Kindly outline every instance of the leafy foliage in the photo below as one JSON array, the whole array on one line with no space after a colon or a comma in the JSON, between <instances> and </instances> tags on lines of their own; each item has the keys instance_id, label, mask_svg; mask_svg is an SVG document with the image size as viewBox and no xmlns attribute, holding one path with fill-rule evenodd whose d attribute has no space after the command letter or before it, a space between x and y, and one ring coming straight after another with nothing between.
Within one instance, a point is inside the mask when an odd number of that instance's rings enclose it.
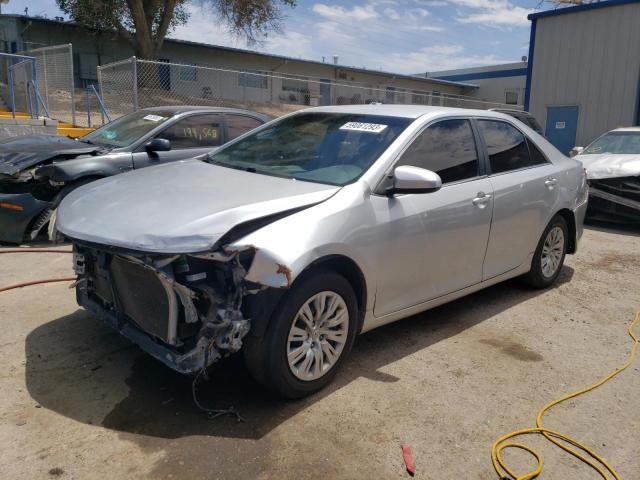
<instances>
[{"instance_id":1,"label":"leafy foliage","mask_svg":"<svg viewBox=\"0 0 640 480\"><path fill-rule=\"evenodd\" d=\"M167 33L176 27L187 23L189 16L188 4L196 0L56 0L60 9L78 23L96 30L108 30L115 31L131 45L138 57L145 58L157 58ZM282 16L281 7L294 7L297 0L198 0L198 5L211 7L212 16L222 19L232 32L244 37L251 42L255 42L272 31L279 31Z\"/></svg>"}]
</instances>

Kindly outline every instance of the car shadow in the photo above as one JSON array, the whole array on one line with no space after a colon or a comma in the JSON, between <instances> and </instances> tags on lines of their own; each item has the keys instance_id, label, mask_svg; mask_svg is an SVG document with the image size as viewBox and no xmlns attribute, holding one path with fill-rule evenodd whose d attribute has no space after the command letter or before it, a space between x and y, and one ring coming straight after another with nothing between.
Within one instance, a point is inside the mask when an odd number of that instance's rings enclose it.
<instances>
[{"instance_id":1,"label":"car shadow","mask_svg":"<svg viewBox=\"0 0 640 480\"><path fill-rule=\"evenodd\" d=\"M116 431L170 439L199 435L252 439L260 439L291 417L358 378L362 377L379 382L396 382L400 379L379 370L387 365L457 334L516 305L540 295L543 291L529 289L515 279L486 289L450 303L377 329L358 337L350 357L331 385L313 396L297 401L284 401L267 392L250 377L239 354L220 362L210 376L210 380L198 388L198 397L201 403L213 408L224 408L233 405L247 421L240 423L230 417L221 417L211 421L196 407L192 399L190 378L177 374L149 356L80 309L36 328L26 337L26 384L31 397L43 407L80 422L99 425ZM572 267L564 266L556 286L570 281L574 273Z\"/></svg>"},{"instance_id":2,"label":"car shadow","mask_svg":"<svg viewBox=\"0 0 640 480\"><path fill-rule=\"evenodd\" d=\"M595 220L591 220L585 221L585 228L591 230L622 235L636 236L640 236L640 222L636 224L626 223L617 223Z\"/></svg>"}]
</instances>

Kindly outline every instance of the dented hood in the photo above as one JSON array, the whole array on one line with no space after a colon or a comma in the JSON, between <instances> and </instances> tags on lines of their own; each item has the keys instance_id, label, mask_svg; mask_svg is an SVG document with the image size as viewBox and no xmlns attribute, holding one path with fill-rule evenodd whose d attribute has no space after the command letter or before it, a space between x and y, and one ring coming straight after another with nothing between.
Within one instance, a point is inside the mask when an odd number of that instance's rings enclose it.
<instances>
[{"instance_id":1,"label":"dented hood","mask_svg":"<svg viewBox=\"0 0 640 480\"><path fill-rule=\"evenodd\" d=\"M72 192L61 203L57 216L57 228L66 235L74 239L142 251L162 253L185 253L210 250L219 238L236 225L270 215L318 203L327 199L338 191L338 187L274 177L216 166L197 160L187 160L143 169L93 182Z\"/></svg>"},{"instance_id":2,"label":"dented hood","mask_svg":"<svg viewBox=\"0 0 640 480\"><path fill-rule=\"evenodd\" d=\"M84 154L89 154L104 148L57 135L35 135L11 138L0 143L0 174L12 175L33 166L60 155L73 157Z\"/></svg>"},{"instance_id":3,"label":"dented hood","mask_svg":"<svg viewBox=\"0 0 640 480\"><path fill-rule=\"evenodd\" d=\"M575 159L581 161L587 172L587 178L591 180L635 176L640 176L640 154L585 154L576 156Z\"/></svg>"}]
</instances>

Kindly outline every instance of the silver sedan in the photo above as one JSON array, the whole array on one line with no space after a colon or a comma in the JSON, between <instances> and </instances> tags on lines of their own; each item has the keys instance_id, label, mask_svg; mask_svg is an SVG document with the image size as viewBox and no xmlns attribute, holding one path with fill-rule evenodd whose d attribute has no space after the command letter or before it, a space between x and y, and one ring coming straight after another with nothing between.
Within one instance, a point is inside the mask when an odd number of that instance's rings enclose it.
<instances>
[{"instance_id":1,"label":"silver sedan","mask_svg":"<svg viewBox=\"0 0 640 480\"><path fill-rule=\"evenodd\" d=\"M61 204L58 229L74 241L78 302L167 366L184 373L198 374L228 353L243 350L249 369L258 381L281 395L292 398L308 395L328 384L347 357L358 334L455 299L510 278L522 276L535 288L549 287L558 277L566 254L576 253L587 202L586 178L580 163L564 156L536 132L514 118L497 112L416 106L372 105L314 108L287 115L233 141L205 158L173 163L98 181L72 192Z\"/></svg>"}]
</instances>

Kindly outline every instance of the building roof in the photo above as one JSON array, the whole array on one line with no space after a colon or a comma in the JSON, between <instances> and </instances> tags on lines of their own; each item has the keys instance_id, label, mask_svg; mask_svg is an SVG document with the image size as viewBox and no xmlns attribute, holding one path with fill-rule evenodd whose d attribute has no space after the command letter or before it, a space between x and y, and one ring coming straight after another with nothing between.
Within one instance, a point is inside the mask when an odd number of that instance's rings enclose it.
<instances>
[{"instance_id":1,"label":"building roof","mask_svg":"<svg viewBox=\"0 0 640 480\"><path fill-rule=\"evenodd\" d=\"M529 14L527 18L530 20L536 20L540 18L555 16L560 15L580 12L597 9L617 6L635 3L640 3L640 0L607 0L605 1L597 1L593 3L587 3L569 7L566 7Z\"/></svg>"},{"instance_id":2,"label":"building roof","mask_svg":"<svg viewBox=\"0 0 640 480\"><path fill-rule=\"evenodd\" d=\"M393 78L424 81L426 83L455 86L475 89L479 87L473 84L432 78L418 77L408 74L403 74L336 64L279 55L264 53L251 50L176 39L171 38L167 38L164 43L170 43L201 47L237 53L254 55L262 57L309 64L312 65L321 65L356 72L383 76ZM73 27L78 28L86 28L72 21L65 21L50 19L39 17L34 17L17 14L2 14L0 17L13 18L24 21L34 21L42 23L53 24Z\"/></svg>"}]
</instances>

